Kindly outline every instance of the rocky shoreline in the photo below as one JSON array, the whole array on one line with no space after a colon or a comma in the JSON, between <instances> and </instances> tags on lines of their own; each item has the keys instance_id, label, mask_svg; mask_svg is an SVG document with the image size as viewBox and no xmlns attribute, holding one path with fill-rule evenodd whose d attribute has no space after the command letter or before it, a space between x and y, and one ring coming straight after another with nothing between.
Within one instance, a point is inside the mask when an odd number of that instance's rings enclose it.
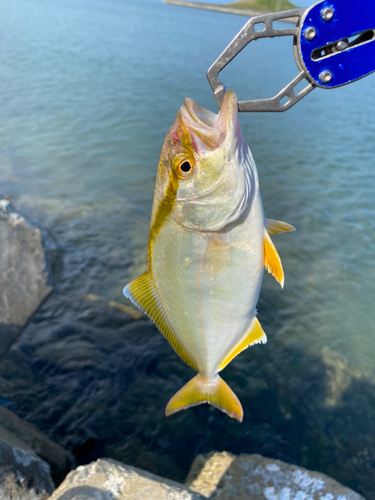
<instances>
[{"instance_id":1,"label":"rocky shoreline","mask_svg":"<svg viewBox=\"0 0 375 500\"><path fill-rule=\"evenodd\" d=\"M259 466L272 471L273 483L263 483L263 496L268 500L309 500L313 498L336 499L330 486L313 496L293 479L305 476L307 470L319 470L334 478L335 487L354 495L347 488L358 491L368 500L374 499L375 476L372 458L375 454L375 387L354 370L342 356L326 348L319 353L306 353L275 339L264 349L247 350L226 372L226 379L244 403L245 419L241 426L207 406L198 407L169 419L164 418L165 401L191 376L191 370L178 359L153 325L130 308L114 301L107 302L89 293L80 297L62 280L53 280L54 268L62 276L67 273L58 245L46 242L45 231L23 217L5 200L0 206L0 234L8 234L15 221L21 221L11 233L21 238L22 245L16 245L17 238L2 239L3 244L12 243L12 252L2 250L9 258L0 260L0 282L9 279L9 262L17 262L14 249L26 252L25 233L40 246L33 246L29 256L39 262L39 267L28 266L22 274L24 291L31 282L39 302L28 309L31 316L23 325L17 325L17 334L3 355L0 367L0 470L0 498L43 500L63 481L51 498L101 498L97 496L72 496L78 481L86 481L79 488L95 488L91 492L106 491L106 474L121 486L118 498L134 498L120 493L132 476L141 478L142 488L153 489L147 481L158 481L171 498L195 498L192 493L208 498L226 499L237 498L252 499L260 479L251 475ZM9 325L9 307L0 306L0 337L3 342ZM307 485L315 484L316 474L328 485L328 479L321 473L308 473ZM55 288L46 301L43 293L39 294L37 286ZM39 279L27 278L26 269L39 269ZM230 477L237 477L243 491L232 485ZM211 450L228 450L220 455L205 456ZM99 486L90 486L86 479L92 475ZM214 486L208 481L216 477Z\"/></svg>"}]
</instances>

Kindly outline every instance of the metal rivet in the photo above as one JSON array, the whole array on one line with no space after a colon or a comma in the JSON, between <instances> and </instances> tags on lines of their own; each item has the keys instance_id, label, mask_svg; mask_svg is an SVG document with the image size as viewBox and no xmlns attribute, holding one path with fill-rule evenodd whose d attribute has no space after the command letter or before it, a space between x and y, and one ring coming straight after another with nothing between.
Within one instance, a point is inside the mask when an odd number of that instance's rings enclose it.
<instances>
[{"instance_id":1,"label":"metal rivet","mask_svg":"<svg viewBox=\"0 0 375 500\"><path fill-rule=\"evenodd\" d=\"M346 41L342 40L343 41L339 41L336 45L336 49L339 51L342 51L346 49L348 47L348 43Z\"/></svg>"},{"instance_id":2,"label":"metal rivet","mask_svg":"<svg viewBox=\"0 0 375 500\"><path fill-rule=\"evenodd\" d=\"M330 71L326 70L322 72L319 75L320 80L324 83L329 83L332 79L332 73Z\"/></svg>"},{"instance_id":3,"label":"metal rivet","mask_svg":"<svg viewBox=\"0 0 375 500\"><path fill-rule=\"evenodd\" d=\"M315 37L317 33L316 34L316 29L313 27L309 27L307 28L306 28L303 34L306 39L309 40L313 40Z\"/></svg>"},{"instance_id":4,"label":"metal rivet","mask_svg":"<svg viewBox=\"0 0 375 500\"><path fill-rule=\"evenodd\" d=\"M334 14L334 9L329 7L325 7L321 12L321 16L324 21L329 21L333 18Z\"/></svg>"}]
</instances>

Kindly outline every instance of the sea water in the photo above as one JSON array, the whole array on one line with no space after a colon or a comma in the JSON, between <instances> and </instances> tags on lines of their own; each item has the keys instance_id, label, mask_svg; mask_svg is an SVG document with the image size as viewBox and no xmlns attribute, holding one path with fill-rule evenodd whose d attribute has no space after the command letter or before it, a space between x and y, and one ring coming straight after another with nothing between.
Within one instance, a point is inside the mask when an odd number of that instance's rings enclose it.
<instances>
[{"instance_id":1,"label":"sea water","mask_svg":"<svg viewBox=\"0 0 375 500\"><path fill-rule=\"evenodd\" d=\"M82 281L91 280L87 291L120 299L123 285L144 269L149 221L157 163L164 137L185 96L214 111L218 110L205 77L207 69L244 24L247 18L165 5L159 0L43 1L2 0L0 7L2 21L0 47L0 189L15 200L17 206L33 209L52 229L55 225L68 238L78 238L84 244L96 233L91 252L121 258L125 249L124 267L114 274L98 281L83 274ZM283 335L286 341L317 348L327 345L345 355L363 371L372 375L375 355L375 205L375 75L339 90L316 90L285 114L245 114L241 116L242 129L257 162L266 216L287 221L297 227L297 233L274 237L284 265L286 278L282 310L271 312L272 316L287 315L283 331L271 327L269 335ZM240 99L272 96L296 74L290 36L280 39L254 42L222 74L223 81L237 92ZM279 286L271 280L266 280L261 296Z\"/></svg>"}]
</instances>

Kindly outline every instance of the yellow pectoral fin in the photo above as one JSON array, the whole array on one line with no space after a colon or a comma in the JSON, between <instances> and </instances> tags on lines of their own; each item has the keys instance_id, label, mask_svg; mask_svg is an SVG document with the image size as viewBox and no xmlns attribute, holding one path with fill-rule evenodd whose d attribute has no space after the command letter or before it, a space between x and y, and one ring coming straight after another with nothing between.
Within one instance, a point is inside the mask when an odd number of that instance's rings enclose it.
<instances>
[{"instance_id":1,"label":"yellow pectoral fin","mask_svg":"<svg viewBox=\"0 0 375 500\"><path fill-rule=\"evenodd\" d=\"M283 289L284 283L284 274L282 266L281 260L275 247L268 233L265 230L264 237L264 264L269 273L271 273L280 284Z\"/></svg>"},{"instance_id":2,"label":"yellow pectoral fin","mask_svg":"<svg viewBox=\"0 0 375 500\"><path fill-rule=\"evenodd\" d=\"M178 338L169 321L157 292L156 287L153 281L150 271L147 271L138 278L127 285L124 290L124 295L128 298L153 321L160 331L164 335L178 355L190 366L194 369L198 371L197 365L192 357L187 351L181 342Z\"/></svg>"},{"instance_id":3,"label":"yellow pectoral fin","mask_svg":"<svg viewBox=\"0 0 375 500\"><path fill-rule=\"evenodd\" d=\"M269 235L277 234L285 232L290 232L295 231L295 228L291 225L282 221L279 221L271 219L266 219L266 228Z\"/></svg>"},{"instance_id":4,"label":"yellow pectoral fin","mask_svg":"<svg viewBox=\"0 0 375 500\"><path fill-rule=\"evenodd\" d=\"M167 417L179 411L204 403L208 403L216 407L227 414L232 418L236 418L241 423L243 418L243 410L240 402L235 394L219 375L216 375L214 379L209 380L198 374L177 392L170 400L165 411Z\"/></svg>"},{"instance_id":5,"label":"yellow pectoral fin","mask_svg":"<svg viewBox=\"0 0 375 500\"><path fill-rule=\"evenodd\" d=\"M223 370L239 353L251 346L260 343L266 344L267 338L265 332L264 332L258 319L255 317L250 329L234 348L223 358L219 365L219 371Z\"/></svg>"},{"instance_id":6,"label":"yellow pectoral fin","mask_svg":"<svg viewBox=\"0 0 375 500\"><path fill-rule=\"evenodd\" d=\"M224 241L215 233L211 238L206 249L203 262L203 267L204 271L212 276L216 275L225 269L227 265L230 258L231 248L231 244Z\"/></svg>"}]
</instances>

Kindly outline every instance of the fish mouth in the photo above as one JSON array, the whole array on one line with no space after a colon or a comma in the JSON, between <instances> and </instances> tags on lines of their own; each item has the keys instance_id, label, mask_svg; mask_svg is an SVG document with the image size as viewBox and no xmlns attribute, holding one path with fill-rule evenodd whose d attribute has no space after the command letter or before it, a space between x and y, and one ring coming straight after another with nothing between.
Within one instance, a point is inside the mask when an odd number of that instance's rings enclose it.
<instances>
[{"instance_id":1,"label":"fish mouth","mask_svg":"<svg viewBox=\"0 0 375 500\"><path fill-rule=\"evenodd\" d=\"M184 101L183 106L186 110L192 122L198 125L203 126L210 127L214 127L218 121L219 115L198 105L195 101L190 98L186 98Z\"/></svg>"},{"instance_id":2,"label":"fish mouth","mask_svg":"<svg viewBox=\"0 0 375 500\"><path fill-rule=\"evenodd\" d=\"M226 94L220 112L216 114L202 107L189 97L185 99L183 105L179 111L179 116L183 124L188 128L194 148L198 154L201 152L207 152L207 150L213 150L223 145L227 138L232 140L236 137L236 133L240 133L239 129L238 110L238 103L237 98L234 92L230 90Z\"/></svg>"}]
</instances>

